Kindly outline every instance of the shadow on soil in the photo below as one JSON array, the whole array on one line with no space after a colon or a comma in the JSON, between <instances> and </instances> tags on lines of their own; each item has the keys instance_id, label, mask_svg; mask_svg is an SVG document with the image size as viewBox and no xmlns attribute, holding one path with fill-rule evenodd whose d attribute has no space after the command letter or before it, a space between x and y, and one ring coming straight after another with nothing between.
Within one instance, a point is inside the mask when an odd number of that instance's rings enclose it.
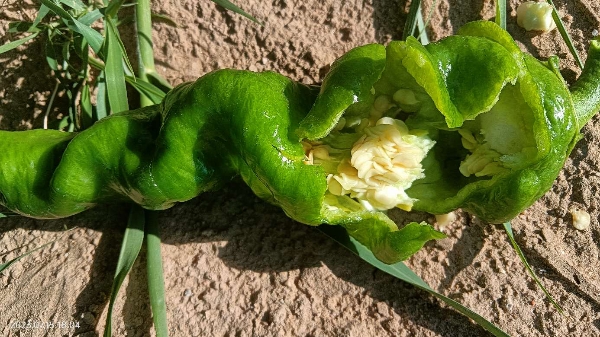
<instances>
[{"instance_id":1,"label":"shadow on soil","mask_svg":"<svg viewBox=\"0 0 600 337\"><path fill-rule=\"evenodd\" d=\"M221 191L209 193L159 214L163 244L178 245L193 242L227 241L226 245L218 251L218 256L231 268L261 272L279 272L317 267L324 264L337 276L363 289L377 302L389 302L397 314L443 336L486 336L484 330L454 310L442 307L439 302L429 295L386 274L377 270L347 251L314 228L291 221L277 208L264 203L253 195L249 189L238 184L232 184ZM60 231L67 227L79 226L103 232L89 274L89 282L77 298L74 318L93 317L89 324L83 324L74 334L82 336L96 336L95 327L108 301L122 237L127 217L127 206L103 206L68 219L43 221L21 218L0 219L1 233L16 228L36 230ZM144 250L132 270L128 286L121 289L121 296L126 296L123 319L126 326L136 326L136 332L149 331L152 321L148 299L131 296L148 293L139 290L147 287ZM127 315L128 307L135 315ZM139 322L140 316L144 316L143 322Z\"/></svg>"}]
</instances>

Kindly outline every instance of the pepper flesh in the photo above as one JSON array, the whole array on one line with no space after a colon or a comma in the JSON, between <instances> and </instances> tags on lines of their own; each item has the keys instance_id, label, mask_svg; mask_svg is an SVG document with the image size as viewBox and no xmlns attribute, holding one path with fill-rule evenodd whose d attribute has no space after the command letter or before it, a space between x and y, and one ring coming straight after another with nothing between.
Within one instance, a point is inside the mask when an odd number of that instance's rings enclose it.
<instances>
[{"instance_id":1,"label":"pepper flesh","mask_svg":"<svg viewBox=\"0 0 600 337\"><path fill-rule=\"evenodd\" d=\"M552 59L545 64L521 52L509 35L491 22L474 22L463 27L458 35L424 47L414 39L391 43L387 48L376 44L355 48L334 63L319 90L296 83L278 74L228 70L220 70L172 90L160 105L109 116L78 135L48 130L17 132L0 131L0 202L10 209L30 217L47 218L66 217L103 202L132 201L150 209L164 209L216 188L239 174L258 196L281 207L288 216L309 226L324 223L340 225L387 264L408 258L428 240L445 237L428 225L412 223L400 228L382 211L390 207L390 198L400 206L442 215L461 207L490 222L502 222L514 217L548 190L578 138L580 128L600 106L596 74L600 62L588 59L589 67L575 86L574 103ZM401 135L422 137L412 141L421 154L410 159L402 158L397 161L414 168L403 181L393 166L388 170L395 178L362 199L359 191L344 193L334 186L341 162L333 165L329 157L309 150L330 141L336 133L355 139L344 150L373 155L361 146L372 141L354 136L358 129L339 125L374 118L364 126L375 136L398 129ZM366 166L362 179L369 175L375 158L346 158L356 171ZM600 59L599 45L593 43L592 58ZM403 154L390 148L388 159ZM373 108L381 113L372 116ZM575 114L574 105L582 109Z\"/></svg>"}]
</instances>

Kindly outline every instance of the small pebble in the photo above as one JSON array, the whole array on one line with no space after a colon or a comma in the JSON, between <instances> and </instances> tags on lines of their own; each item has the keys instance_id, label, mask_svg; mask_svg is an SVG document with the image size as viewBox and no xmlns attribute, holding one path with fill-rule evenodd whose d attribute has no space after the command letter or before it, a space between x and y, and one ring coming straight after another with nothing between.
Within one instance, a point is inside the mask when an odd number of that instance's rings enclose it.
<instances>
[{"instance_id":1,"label":"small pebble","mask_svg":"<svg viewBox=\"0 0 600 337\"><path fill-rule=\"evenodd\" d=\"M183 292L184 297L188 297L192 296L192 291L189 289L185 289L184 294Z\"/></svg>"},{"instance_id":2,"label":"small pebble","mask_svg":"<svg viewBox=\"0 0 600 337\"><path fill-rule=\"evenodd\" d=\"M592 32L592 36L595 37L597 37L599 35L599 31L596 29L595 28Z\"/></svg>"}]
</instances>

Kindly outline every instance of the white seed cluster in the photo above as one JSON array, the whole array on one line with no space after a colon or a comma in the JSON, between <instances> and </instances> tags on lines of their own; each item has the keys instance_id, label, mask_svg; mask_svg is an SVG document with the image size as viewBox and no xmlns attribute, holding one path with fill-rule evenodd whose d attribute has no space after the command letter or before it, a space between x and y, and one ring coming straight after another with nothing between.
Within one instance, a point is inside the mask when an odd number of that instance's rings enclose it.
<instances>
[{"instance_id":1,"label":"white seed cluster","mask_svg":"<svg viewBox=\"0 0 600 337\"><path fill-rule=\"evenodd\" d=\"M552 15L553 8L548 2L542 2L526 1L528 2L521 3L517 9L517 24L528 31L534 30L539 31L548 32L556 28Z\"/></svg>"},{"instance_id":2,"label":"white seed cluster","mask_svg":"<svg viewBox=\"0 0 600 337\"><path fill-rule=\"evenodd\" d=\"M366 209L375 210L385 210L397 207L410 211L415 200L409 197L405 192L412 184L416 180L424 177L421 162L435 143L424 133L411 133L402 121L386 117L377 120L376 125L364 128L364 134L353 146L351 150L351 157L343 159L338 166L336 174L330 174L327 179L330 192L335 195L347 195L358 200Z\"/></svg>"},{"instance_id":3,"label":"white seed cluster","mask_svg":"<svg viewBox=\"0 0 600 337\"><path fill-rule=\"evenodd\" d=\"M480 139L477 139L470 130L464 129L459 129L458 132L462 137L461 139L463 147L471 152L461 163L459 169L462 174L467 177L474 175L478 177L486 176L490 176L501 172L504 168L499 160L501 154L491 149L489 144Z\"/></svg>"}]
</instances>

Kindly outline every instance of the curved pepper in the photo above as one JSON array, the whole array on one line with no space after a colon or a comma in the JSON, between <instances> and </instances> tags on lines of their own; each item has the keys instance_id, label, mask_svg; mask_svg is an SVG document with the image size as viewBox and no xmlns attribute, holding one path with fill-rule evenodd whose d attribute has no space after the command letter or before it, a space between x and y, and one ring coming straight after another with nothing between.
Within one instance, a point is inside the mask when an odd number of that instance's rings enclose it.
<instances>
[{"instance_id":1,"label":"curved pepper","mask_svg":"<svg viewBox=\"0 0 600 337\"><path fill-rule=\"evenodd\" d=\"M308 225L339 224L384 262L391 263L408 258L428 240L445 237L425 224L410 223L400 229L384 212L394 206L440 214L461 207L492 223L510 219L539 198L551 185L577 139L580 126L598 109L599 96L590 92L585 81L579 95L586 100L585 111L575 115L572 99L552 60L544 64L520 52L509 35L492 23L479 22L466 25L458 35L424 47L414 39L391 43L387 48L375 44L356 48L340 58L332 66L319 91L270 72L256 73L223 69L173 89L159 105L109 116L78 135L49 130L14 132L0 131L0 202L8 208L23 215L40 218L68 217L103 202L133 201L148 209L164 209L216 188L238 175L262 198L282 208L289 217Z\"/></svg>"}]
</instances>

